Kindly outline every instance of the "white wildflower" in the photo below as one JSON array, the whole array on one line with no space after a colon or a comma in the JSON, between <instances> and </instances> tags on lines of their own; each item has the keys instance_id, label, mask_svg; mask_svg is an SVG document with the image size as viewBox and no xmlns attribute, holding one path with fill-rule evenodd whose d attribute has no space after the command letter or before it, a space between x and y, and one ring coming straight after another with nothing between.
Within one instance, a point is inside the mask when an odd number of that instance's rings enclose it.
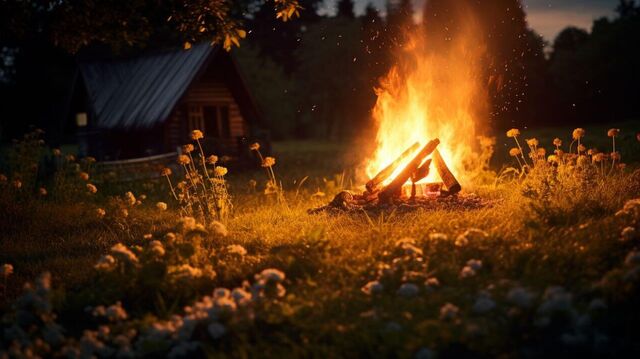
<instances>
[{"instance_id":1,"label":"white wildflower","mask_svg":"<svg viewBox=\"0 0 640 359\"><path fill-rule=\"evenodd\" d=\"M221 324L217 322L212 322L207 328L207 330L210 336L214 339L218 339L225 335L227 331L227 330L224 325Z\"/></svg>"},{"instance_id":2,"label":"white wildflower","mask_svg":"<svg viewBox=\"0 0 640 359\"><path fill-rule=\"evenodd\" d=\"M138 264L138 259L134 253L121 243L118 243L112 247L111 250L112 255L119 261L132 264Z\"/></svg>"},{"instance_id":3,"label":"white wildflower","mask_svg":"<svg viewBox=\"0 0 640 359\"><path fill-rule=\"evenodd\" d=\"M384 288L383 284L378 281L370 281L361 288L361 289L364 293L369 295L378 294L383 292Z\"/></svg>"},{"instance_id":4,"label":"white wildflower","mask_svg":"<svg viewBox=\"0 0 640 359\"><path fill-rule=\"evenodd\" d=\"M640 251L638 251L632 250L634 251L629 252L626 257L624 263L628 266L639 265L640 263Z\"/></svg>"},{"instance_id":5,"label":"white wildflower","mask_svg":"<svg viewBox=\"0 0 640 359\"><path fill-rule=\"evenodd\" d=\"M475 271L477 272L478 271L482 268L482 262L481 260L473 259L469 259L471 260L467 261L467 265Z\"/></svg>"},{"instance_id":6,"label":"white wildflower","mask_svg":"<svg viewBox=\"0 0 640 359\"><path fill-rule=\"evenodd\" d=\"M473 306L473 310L475 313L482 314L486 313L492 310L496 307L496 304L487 293L482 293L476 300Z\"/></svg>"},{"instance_id":7,"label":"white wildflower","mask_svg":"<svg viewBox=\"0 0 640 359\"><path fill-rule=\"evenodd\" d=\"M116 265L116 261L114 257L111 255L102 255L94 266L95 269L102 271L110 271L114 269Z\"/></svg>"},{"instance_id":8,"label":"white wildflower","mask_svg":"<svg viewBox=\"0 0 640 359\"><path fill-rule=\"evenodd\" d=\"M234 299L238 306L243 306L249 304L251 300L251 294L247 291L242 288L235 288L231 293L231 297Z\"/></svg>"},{"instance_id":9,"label":"white wildflower","mask_svg":"<svg viewBox=\"0 0 640 359\"><path fill-rule=\"evenodd\" d=\"M226 248L228 253L231 254L241 256L241 257L246 255L247 253L247 251L243 246L235 244L231 244L233 245L228 245Z\"/></svg>"},{"instance_id":10,"label":"white wildflower","mask_svg":"<svg viewBox=\"0 0 640 359\"><path fill-rule=\"evenodd\" d=\"M468 229L457 237L455 243L456 246L465 246L471 241L476 241L484 239L488 237L488 234L484 231L479 229L473 228Z\"/></svg>"},{"instance_id":11,"label":"white wildflower","mask_svg":"<svg viewBox=\"0 0 640 359\"><path fill-rule=\"evenodd\" d=\"M529 308L533 303L534 298L535 300L535 295L526 289L521 287L517 287L511 289L507 294L507 300L516 305L523 308Z\"/></svg>"},{"instance_id":12,"label":"white wildflower","mask_svg":"<svg viewBox=\"0 0 640 359\"><path fill-rule=\"evenodd\" d=\"M153 241L149 243L149 251L155 256L160 257L164 256L165 252L165 251L164 247L160 241L156 240Z\"/></svg>"},{"instance_id":13,"label":"white wildflower","mask_svg":"<svg viewBox=\"0 0 640 359\"><path fill-rule=\"evenodd\" d=\"M412 283L403 283L399 288L397 291L397 295L408 298L411 297L415 296L419 293L419 289L418 286Z\"/></svg>"},{"instance_id":14,"label":"white wildflower","mask_svg":"<svg viewBox=\"0 0 640 359\"><path fill-rule=\"evenodd\" d=\"M628 241L634 239L636 236L637 238L637 232L635 228L630 226L628 226L623 229L621 233L621 239L624 241Z\"/></svg>"},{"instance_id":15,"label":"white wildflower","mask_svg":"<svg viewBox=\"0 0 640 359\"><path fill-rule=\"evenodd\" d=\"M277 269L270 268L268 269L264 269L261 273L256 275L256 279L260 281L261 280L263 280L269 282L282 282L285 278L285 273Z\"/></svg>"},{"instance_id":16,"label":"white wildflower","mask_svg":"<svg viewBox=\"0 0 640 359\"><path fill-rule=\"evenodd\" d=\"M460 277L463 278L468 278L476 275L476 271L472 268L469 266L464 266L461 271L460 273Z\"/></svg>"},{"instance_id":17,"label":"white wildflower","mask_svg":"<svg viewBox=\"0 0 640 359\"><path fill-rule=\"evenodd\" d=\"M131 206L133 206L136 204L137 200L133 193L129 191L125 193L125 199L127 203Z\"/></svg>"},{"instance_id":18,"label":"white wildflower","mask_svg":"<svg viewBox=\"0 0 640 359\"><path fill-rule=\"evenodd\" d=\"M443 320L451 320L457 317L457 316L459 312L459 308L456 306L450 303L445 303L440 309L440 319Z\"/></svg>"},{"instance_id":19,"label":"white wildflower","mask_svg":"<svg viewBox=\"0 0 640 359\"><path fill-rule=\"evenodd\" d=\"M218 236L225 237L228 235L228 231L225 225L218 221L213 221L209 224L209 228L208 228L211 232L212 233Z\"/></svg>"},{"instance_id":20,"label":"white wildflower","mask_svg":"<svg viewBox=\"0 0 640 359\"><path fill-rule=\"evenodd\" d=\"M128 317L127 313L123 307L122 306L120 301L119 301L114 304L106 308L106 310L105 315L108 320L113 322L117 321L126 320Z\"/></svg>"},{"instance_id":21,"label":"white wildflower","mask_svg":"<svg viewBox=\"0 0 640 359\"><path fill-rule=\"evenodd\" d=\"M448 240L448 236L446 234L442 233L432 233L430 234L429 235L429 239L433 241L444 241Z\"/></svg>"}]
</instances>

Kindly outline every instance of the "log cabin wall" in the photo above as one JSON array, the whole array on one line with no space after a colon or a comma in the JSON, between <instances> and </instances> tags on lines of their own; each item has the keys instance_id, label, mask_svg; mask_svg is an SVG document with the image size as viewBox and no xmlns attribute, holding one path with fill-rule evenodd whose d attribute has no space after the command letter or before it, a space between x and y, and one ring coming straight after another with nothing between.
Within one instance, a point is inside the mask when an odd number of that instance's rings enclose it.
<instances>
[{"instance_id":1,"label":"log cabin wall","mask_svg":"<svg viewBox=\"0 0 640 359\"><path fill-rule=\"evenodd\" d=\"M238 104L225 82L222 73L224 69L212 64L199 79L191 85L180 102L175 108L165 126L165 143L168 151L172 151L179 146L190 141L189 134L193 129L201 129L205 135L204 145L209 153L214 153L218 155L235 154L238 148L238 139L248 134L248 122L243 118Z\"/></svg>"}]
</instances>

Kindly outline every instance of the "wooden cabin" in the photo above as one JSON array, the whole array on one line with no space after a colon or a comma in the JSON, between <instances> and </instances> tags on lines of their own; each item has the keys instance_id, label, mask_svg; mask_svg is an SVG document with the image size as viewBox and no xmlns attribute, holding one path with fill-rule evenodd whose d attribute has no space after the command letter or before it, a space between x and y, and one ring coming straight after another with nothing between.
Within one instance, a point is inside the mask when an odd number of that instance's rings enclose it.
<instances>
[{"instance_id":1,"label":"wooden cabin","mask_svg":"<svg viewBox=\"0 0 640 359\"><path fill-rule=\"evenodd\" d=\"M152 156L179 151L180 146L190 141L189 134L193 129L204 131L206 152L220 155L239 156L245 151L248 141L268 137L268 133L263 125L261 115L244 81L233 56L219 47L200 43L188 50L166 51L125 60L84 62L79 63L79 73L71 107L71 114L77 126L81 155L90 155L102 160L114 160Z\"/></svg>"}]
</instances>

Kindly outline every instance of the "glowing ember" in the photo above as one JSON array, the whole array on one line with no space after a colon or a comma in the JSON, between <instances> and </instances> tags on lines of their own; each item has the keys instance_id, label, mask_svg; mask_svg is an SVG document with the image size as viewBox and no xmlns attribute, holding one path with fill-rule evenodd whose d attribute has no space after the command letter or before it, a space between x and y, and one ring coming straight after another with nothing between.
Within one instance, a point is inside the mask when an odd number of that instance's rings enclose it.
<instances>
[{"instance_id":1,"label":"glowing ember","mask_svg":"<svg viewBox=\"0 0 640 359\"><path fill-rule=\"evenodd\" d=\"M465 158L471 153L476 136L476 127L479 115L486 107L486 94L481 86L479 65L484 51L479 47L473 26L469 25L467 29L463 29L459 35L446 42L445 48L432 48L423 35L414 35L407 45L402 49L397 63L383 80L376 92L378 97L373 113L378 129L376 141L377 145L372 158L366 163L366 172L370 179L395 159L417 140L423 147L430 139L439 138L441 142L438 149L455 176L464 183L465 178L463 168ZM420 182L430 182L441 181L432 165L430 174ZM398 174L394 172L384 184L386 184ZM404 166L400 166L396 172L400 171Z\"/></svg>"}]
</instances>

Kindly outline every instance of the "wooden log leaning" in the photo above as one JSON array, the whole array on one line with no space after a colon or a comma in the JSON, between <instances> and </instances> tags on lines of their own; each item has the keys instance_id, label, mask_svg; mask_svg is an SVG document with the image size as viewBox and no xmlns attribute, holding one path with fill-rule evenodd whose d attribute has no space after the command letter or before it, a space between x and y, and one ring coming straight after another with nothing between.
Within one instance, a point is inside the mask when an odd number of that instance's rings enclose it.
<instances>
[{"instance_id":1,"label":"wooden log leaning","mask_svg":"<svg viewBox=\"0 0 640 359\"><path fill-rule=\"evenodd\" d=\"M448 194L455 194L460 192L461 188L460 184L455 177L446 164L439 151L436 149L432 155L433 162L444 184L447 189Z\"/></svg>"},{"instance_id":2,"label":"wooden log leaning","mask_svg":"<svg viewBox=\"0 0 640 359\"><path fill-rule=\"evenodd\" d=\"M378 197L380 202L389 202L392 197L400 193L402 187L416 171L427 156L429 156L436 148L440 142L439 139L436 138L425 145L422 149L392 181L385 187L381 190Z\"/></svg>"},{"instance_id":3,"label":"wooden log leaning","mask_svg":"<svg viewBox=\"0 0 640 359\"><path fill-rule=\"evenodd\" d=\"M412 154L417 151L420 145L419 142L415 142L413 145L408 148L397 158L393 162L383 169L375 176L371 180L367 182L365 186L367 190L371 193L375 192L380 184L393 174L393 173L402 162Z\"/></svg>"}]
</instances>

